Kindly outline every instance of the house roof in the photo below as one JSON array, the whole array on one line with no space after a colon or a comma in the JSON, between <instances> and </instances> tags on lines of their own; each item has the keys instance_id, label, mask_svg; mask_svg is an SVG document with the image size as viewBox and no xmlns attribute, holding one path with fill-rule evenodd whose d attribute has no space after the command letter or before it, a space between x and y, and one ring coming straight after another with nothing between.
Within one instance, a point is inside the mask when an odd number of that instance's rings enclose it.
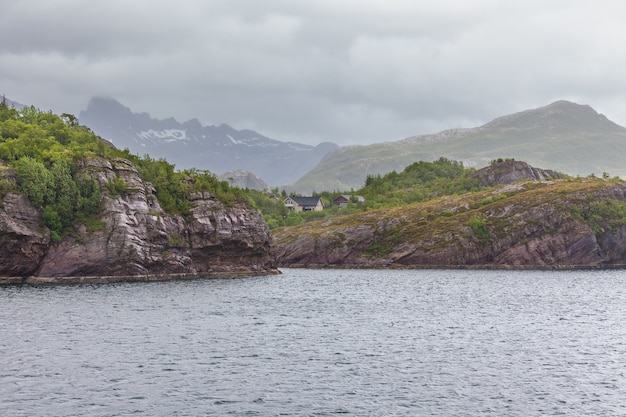
<instances>
[{"instance_id":1,"label":"house roof","mask_svg":"<svg viewBox=\"0 0 626 417\"><path fill-rule=\"evenodd\" d=\"M346 199L344 200L350 201L352 197L352 196L343 194L345 195L341 195L335 198L333 201L341 199ZM353 196L360 202L364 202L365 200L363 196L357 195L358 196Z\"/></svg>"},{"instance_id":2,"label":"house roof","mask_svg":"<svg viewBox=\"0 0 626 417\"><path fill-rule=\"evenodd\" d=\"M320 200L320 197L289 197L300 206L316 206Z\"/></svg>"}]
</instances>

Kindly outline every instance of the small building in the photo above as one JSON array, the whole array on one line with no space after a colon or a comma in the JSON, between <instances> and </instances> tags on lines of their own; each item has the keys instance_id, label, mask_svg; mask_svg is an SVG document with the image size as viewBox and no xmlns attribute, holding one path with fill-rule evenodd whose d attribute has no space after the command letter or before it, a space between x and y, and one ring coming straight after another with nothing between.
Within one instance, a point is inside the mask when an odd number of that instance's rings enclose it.
<instances>
[{"instance_id":1,"label":"small building","mask_svg":"<svg viewBox=\"0 0 626 417\"><path fill-rule=\"evenodd\" d=\"M366 200L361 196L353 196L355 197L348 195L341 195L332 200L333 205L340 207L344 207L349 203L351 202L353 198L357 200L357 202L363 203Z\"/></svg>"},{"instance_id":2,"label":"small building","mask_svg":"<svg viewBox=\"0 0 626 417\"><path fill-rule=\"evenodd\" d=\"M320 211L324 209L324 205L320 197L292 197L290 196L285 199L284 203L286 207L297 212L304 211Z\"/></svg>"}]
</instances>

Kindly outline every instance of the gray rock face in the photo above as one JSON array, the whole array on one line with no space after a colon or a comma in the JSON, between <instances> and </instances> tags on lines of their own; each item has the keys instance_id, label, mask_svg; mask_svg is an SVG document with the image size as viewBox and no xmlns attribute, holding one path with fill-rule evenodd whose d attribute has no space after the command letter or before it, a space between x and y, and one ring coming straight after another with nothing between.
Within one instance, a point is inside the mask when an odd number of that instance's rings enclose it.
<instances>
[{"instance_id":1,"label":"gray rock face","mask_svg":"<svg viewBox=\"0 0 626 417\"><path fill-rule=\"evenodd\" d=\"M0 206L0 276L27 276L35 273L39 264L45 255L49 242L49 236L41 227L41 213L33 207L25 196L12 193L8 193L4 197Z\"/></svg>"},{"instance_id":2,"label":"gray rock face","mask_svg":"<svg viewBox=\"0 0 626 417\"><path fill-rule=\"evenodd\" d=\"M131 162L123 159L109 160L94 158L84 162L81 169L99 182L102 187L109 181L117 177L122 178L126 184L124 195L111 195L103 188L103 209L99 217L105 227L91 232L83 224L78 228L76 237L65 238L57 245L50 245L47 230L42 225L40 212L32 207L25 197L15 194L6 194L0 211L0 239L2 250L0 254L0 276L70 277L93 276L120 276L221 273L228 275L277 273L270 253L271 237L260 213L243 204L226 207L207 193L193 195L191 214L186 217L166 214L157 201L151 184L143 182Z\"/></svg>"},{"instance_id":3,"label":"gray rock face","mask_svg":"<svg viewBox=\"0 0 626 417\"><path fill-rule=\"evenodd\" d=\"M533 167L525 162L510 160L506 160L494 164L476 171L473 175L480 180L480 186L492 186L504 184L510 184L524 180L539 181L544 181L554 179L560 179L564 177L562 174L551 170L545 170Z\"/></svg>"}]
</instances>

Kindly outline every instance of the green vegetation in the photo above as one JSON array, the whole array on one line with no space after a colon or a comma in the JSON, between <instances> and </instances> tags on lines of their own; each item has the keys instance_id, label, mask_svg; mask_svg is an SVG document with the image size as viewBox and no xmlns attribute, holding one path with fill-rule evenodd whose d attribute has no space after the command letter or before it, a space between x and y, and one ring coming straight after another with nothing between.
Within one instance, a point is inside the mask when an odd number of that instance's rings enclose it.
<instances>
[{"instance_id":1,"label":"green vegetation","mask_svg":"<svg viewBox=\"0 0 626 417\"><path fill-rule=\"evenodd\" d=\"M478 190L479 186L479 180L470 176L474 169L465 169L461 162L451 161L443 157L433 162L416 162L408 166L400 173L393 171L383 176L367 176L364 188L360 189L356 193L365 197L368 207L373 208L395 207L416 202L422 202L448 195L455 195Z\"/></svg>"},{"instance_id":2,"label":"green vegetation","mask_svg":"<svg viewBox=\"0 0 626 417\"><path fill-rule=\"evenodd\" d=\"M392 252L394 246L400 242L400 234L398 229L395 225L375 232L375 241L365 250L365 255L371 257L377 257L382 258Z\"/></svg>"},{"instance_id":3,"label":"green vegetation","mask_svg":"<svg viewBox=\"0 0 626 417\"><path fill-rule=\"evenodd\" d=\"M614 232L618 227L626 225L626 202L606 199L607 200L593 200L587 205L575 205L569 208L574 218L585 221L591 228L595 234L599 234L608 231Z\"/></svg>"},{"instance_id":4,"label":"green vegetation","mask_svg":"<svg viewBox=\"0 0 626 417\"><path fill-rule=\"evenodd\" d=\"M511 162L516 160L513 158L498 158L490 161L490 165L492 166L495 165L505 162Z\"/></svg>"},{"instance_id":5,"label":"green vegetation","mask_svg":"<svg viewBox=\"0 0 626 417\"><path fill-rule=\"evenodd\" d=\"M186 247L187 245L186 241L178 234L173 232L168 235L168 246L171 247Z\"/></svg>"},{"instance_id":6,"label":"green vegetation","mask_svg":"<svg viewBox=\"0 0 626 417\"><path fill-rule=\"evenodd\" d=\"M119 177L115 177L112 181L108 181L106 185L106 187L110 194L116 196L122 196L125 194L126 190L126 185L125 181L121 178Z\"/></svg>"},{"instance_id":7,"label":"green vegetation","mask_svg":"<svg viewBox=\"0 0 626 417\"><path fill-rule=\"evenodd\" d=\"M84 223L89 231L103 230L104 224L96 217L100 210L103 195L122 196L129 190L124 178L116 177L101 188L100 184L80 169L84 161L98 157L108 159L115 165L127 160L135 166L143 180L154 185L158 202L167 213L187 215L191 207L190 194L197 192L208 192L217 200L229 206L248 198L243 190L233 188L207 171L194 170L176 171L173 165L162 159L156 160L148 156L140 157L132 154L127 150L116 149L97 136L89 128L79 125L74 115L66 114L58 116L48 112L43 112L31 106L18 110L7 105L6 100L0 101L0 197L11 191L24 194L42 213L44 225L50 229L52 242L57 242L63 237L74 233L76 223Z\"/></svg>"},{"instance_id":8,"label":"green vegetation","mask_svg":"<svg viewBox=\"0 0 626 417\"><path fill-rule=\"evenodd\" d=\"M473 232L478 239L483 242L490 240L490 236L488 231L486 217L484 216L474 216L469 219L469 224Z\"/></svg>"},{"instance_id":9,"label":"green vegetation","mask_svg":"<svg viewBox=\"0 0 626 417\"><path fill-rule=\"evenodd\" d=\"M461 194L479 189L478 179L472 177L473 169L467 169L459 162L441 158L433 162L416 162L408 166L400 173L393 171L383 176L367 176L365 184L361 189L347 193L329 192L313 193L321 198L325 207L324 211L310 212L293 212L284 207L283 201L288 196L284 194L280 197L276 197L278 190L274 190L274 195L260 192L252 192L251 196L255 205L263 214L266 222L271 229L284 226L293 226L316 220L331 218L340 215L348 215L374 209L399 207L418 202L425 202L445 196ZM346 207L337 207L332 205L332 201L341 194L347 194L352 196L351 200ZM364 197L365 201L361 202L356 199L356 195Z\"/></svg>"}]
</instances>

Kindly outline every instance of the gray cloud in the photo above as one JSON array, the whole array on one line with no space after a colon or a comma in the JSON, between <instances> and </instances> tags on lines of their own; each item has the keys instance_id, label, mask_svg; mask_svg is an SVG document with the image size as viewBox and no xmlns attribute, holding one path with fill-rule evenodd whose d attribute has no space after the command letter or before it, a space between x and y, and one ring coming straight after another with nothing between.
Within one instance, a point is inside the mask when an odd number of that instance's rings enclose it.
<instances>
[{"instance_id":1,"label":"gray cloud","mask_svg":"<svg viewBox=\"0 0 626 417\"><path fill-rule=\"evenodd\" d=\"M172 116L184 121L195 117L207 124L229 123L237 128L250 128L277 139L315 143L328 140L344 144L382 142L454 127L471 127L505 114L566 99L590 105L618 123L626 125L625 80L622 75L626 60L622 50L626 37L622 22L626 6L622 1L504 1L490 0L433 2L400 0L365 2L355 0L302 2L290 0L244 1L91 1L50 0L45 2L26 0L0 3L0 38L10 41L0 42L0 94L21 102L57 112L80 113L92 95L112 96L136 111L146 111L159 118Z\"/></svg>"}]
</instances>

